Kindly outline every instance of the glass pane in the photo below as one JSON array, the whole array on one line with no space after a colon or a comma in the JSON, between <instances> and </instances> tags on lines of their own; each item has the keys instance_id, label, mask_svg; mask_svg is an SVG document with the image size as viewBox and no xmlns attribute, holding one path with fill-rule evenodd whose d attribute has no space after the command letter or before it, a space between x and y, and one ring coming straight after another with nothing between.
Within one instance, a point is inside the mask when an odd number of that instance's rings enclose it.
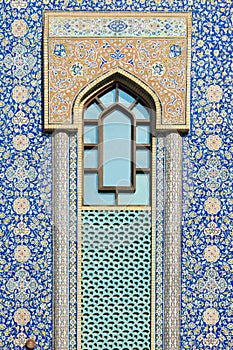
<instances>
[{"instance_id":1,"label":"glass pane","mask_svg":"<svg viewBox=\"0 0 233 350\"><path fill-rule=\"evenodd\" d=\"M140 149L136 151L136 168L150 168L150 150L148 149Z\"/></svg>"},{"instance_id":2,"label":"glass pane","mask_svg":"<svg viewBox=\"0 0 233 350\"><path fill-rule=\"evenodd\" d=\"M98 190L98 178L97 174L84 174L84 205L114 205L115 203L115 194L113 193L99 193Z\"/></svg>"},{"instance_id":3,"label":"glass pane","mask_svg":"<svg viewBox=\"0 0 233 350\"><path fill-rule=\"evenodd\" d=\"M120 89L118 90L119 92L119 102L126 107L129 107L133 102L135 100L134 97L133 97L124 91Z\"/></svg>"},{"instance_id":4,"label":"glass pane","mask_svg":"<svg viewBox=\"0 0 233 350\"><path fill-rule=\"evenodd\" d=\"M105 94L98 99L107 107L116 102L116 90L114 89L110 91Z\"/></svg>"},{"instance_id":5,"label":"glass pane","mask_svg":"<svg viewBox=\"0 0 233 350\"><path fill-rule=\"evenodd\" d=\"M136 127L136 143L141 144L149 144L150 142L150 126L142 126L140 125Z\"/></svg>"},{"instance_id":6,"label":"glass pane","mask_svg":"<svg viewBox=\"0 0 233 350\"><path fill-rule=\"evenodd\" d=\"M88 125L84 126L84 143L91 143L96 144L98 141L98 129L97 125Z\"/></svg>"},{"instance_id":7,"label":"glass pane","mask_svg":"<svg viewBox=\"0 0 233 350\"><path fill-rule=\"evenodd\" d=\"M136 191L133 193L119 193L118 198L118 204L121 205L149 205L150 203L150 198L149 194L150 188L150 175L148 174L137 174L136 177Z\"/></svg>"},{"instance_id":8,"label":"glass pane","mask_svg":"<svg viewBox=\"0 0 233 350\"><path fill-rule=\"evenodd\" d=\"M131 186L131 119L120 111L115 110L103 120L103 186Z\"/></svg>"},{"instance_id":9,"label":"glass pane","mask_svg":"<svg viewBox=\"0 0 233 350\"><path fill-rule=\"evenodd\" d=\"M93 149L89 150L89 149L84 151L84 167L87 168L97 168L98 166L98 153L97 149Z\"/></svg>"},{"instance_id":10,"label":"glass pane","mask_svg":"<svg viewBox=\"0 0 233 350\"><path fill-rule=\"evenodd\" d=\"M134 114L137 120L138 119L145 119L149 120L150 118L150 116L146 108L140 103L138 103L132 110L132 111Z\"/></svg>"},{"instance_id":11,"label":"glass pane","mask_svg":"<svg viewBox=\"0 0 233 350\"><path fill-rule=\"evenodd\" d=\"M84 119L98 119L100 112L101 114L101 109L98 105L97 103L93 103L85 110L84 115Z\"/></svg>"}]
</instances>

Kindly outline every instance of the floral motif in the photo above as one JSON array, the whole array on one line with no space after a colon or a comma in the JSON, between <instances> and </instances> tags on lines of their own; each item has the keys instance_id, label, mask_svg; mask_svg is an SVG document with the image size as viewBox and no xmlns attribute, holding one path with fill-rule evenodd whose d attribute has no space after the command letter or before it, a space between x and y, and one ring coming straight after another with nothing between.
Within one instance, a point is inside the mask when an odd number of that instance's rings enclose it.
<instances>
[{"instance_id":1,"label":"floral motif","mask_svg":"<svg viewBox=\"0 0 233 350\"><path fill-rule=\"evenodd\" d=\"M215 334L211 332L209 333L208 333L206 337L203 341L204 346L209 346L211 350L214 346L218 346L219 344L219 340L217 339Z\"/></svg>"},{"instance_id":2,"label":"floral motif","mask_svg":"<svg viewBox=\"0 0 233 350\"><path fill-rule=\"evenodd\" d=\"M24 197L20 197L16 199L15 200L13 206L13 208L17 214L26 214L28 211L30 207L29 201L25 198Z\"/></svg>"},{"instance_id":3,"label":"floral motif","mask_svg":"<svg viewBox=\"0 0 233 350\"><path fill-rule=\"evenodd\" d=\"M29 311L25 308L19 308L19 309L15 311L14 315L14 319L17 324L21 326L25 326L30 320L31 315Z\"/></svg>"},{"instance_id":4,"label":"floral motif","mask_svg":"<svg viewBox=\"0 0 233 350\"><path fill-rule=\"evenodd\" d=\"M207 138L206 143L207 146L210 150L215 151L219 150L219 149L222 145L222 139L217 135L211 135Z\"/></svg>"},{"instance_id":5,"label":"floral motif","mask_svg":"<svg viewBox=\"0 0 233 350\"><path fill-rule=\"evenodd\" d=\"M216 214L220 211L221 207L221 204L218 198L212 197L208 198L205 202L205 210L210 214Z\"/></svg>"},{"instance_id":6,"label":"floral motif","mask_svg":"<svg viewBox=\"0 0 233 350\"><path fill-rule=\"evenodd\" d=\"M28 247L24 245L19 245L21 246L17 246L14 252L14 256L17 261L21 263L25 263L30 257L30 251Z\"/></svg>"},{"instance_id":7,"label":"floral motif","mask_svg":"<svg viewBox=\"0 0 233 350\"><path fill-rule=\"evenodd\" d=\"M70 70L72 75L75 76L83 76L83 66L78 62L77 62L73 65L72 66Z\"/></svg>"},{"instance_id":8,"label":"floral motif","mask_svg":"<svg viewBox=\"0 0 233 350\"><path fill-rule=\"evenodd\" d=\"M220 117L219 113L215 110L214 110L210 112L207 117L206 120L208 124L213 124L214 126L218 124L221 124L222 122L222 117Z\"/></svg>"},{"instance_id":9,"label":"floral motif","mask_svg":"<svg viewBox=\"0 0 233 350\"><path fill-rule=\"evenodd\" d=\"M214 308L207 308L204 313L203 316L203 318L206 324L211 325L211 326L216 324L219 320L219 312Z\"/></svg>"},{"instance_id":10,"label":"floral motif","mask_svg":"<svg viewBox=\"0 0 233 350\"><path fill-rule=\"evenodd\" d=\"M162 120L157 123L163 123L171 126L177 124L181 125L185 124L186 86L186 81L187 73L185 67L182 62L186 62L186 40L182 38L169 40L167 39L160 40L140 37L140 40L136 37L124 39L115 37L110 40L107 38L101 38L97 40L94 38L84 38L75 37L75 40L55 38L49 39L49 67L48 71L49 77L49 106L47 118L50 124L49 129L54 123L54 126L60 123L69 124L71 120L74 92L78 93L85 86L107 72L117 68L122 69L137 77L144 82L155 91L159 98L163 107ZM182 48L180 55L175 58L169 57L170 50L172 45L177 45ZM57 45L63 45L66 51L66 55L61 54L61 46ZM82 21L80 18L77 24L79 29L81 25ZM67 27L71 26L70 21L66 23Z\"/></svg>"},{"instance_id":11,"label":"floral motif","mask_svg":"<svg viewBox=\"0 0 233 350\"><path fill-rule=\"evenodd\" d=\"M165 70L165 69L164 65L159 62L157 62L153 64L152 67L153 76L162 76L164 74Z\"/></svg>"},{"instance_id":12,"label":"floral motif","mask_svg":"<svg viewBox=\"0 0 233 350\"><path fill-rule=\"evenodd\" d=\"M27 300L30 296L30 294L34 292L37 288L37 283L35 279L34 278L30 278L30 276L28 272L22 269L18 271L17 271L14 278L10 278L6 285L9 291L11 292L15 292L15 298L21 302L23 302Z\"/></svg>"},{"instance_id":13,"label":"floral motif","mask_svg":"<svg viewBox=\"0 0 233 350\"><path fill-rule=\"evenodd\" d=\"M206 226L208 227L204 229L204 231L206 235L210 235L212 238L216 235L218 236L220 234L221 230L220 230L215 222L211 222Z\"/></svg>"},{"instance_id":14,"label":"floral motif","mask_svg":"<svg viewBox=\"0 0 233 350\"><path fill-rule=\"evenodd\" d=\"M27 25L25 21L23 20L15 20L12 25L12 32L16 37L20 37L25 35L27 31Z\"/></svg>"},{"instance_id":15,"label":"floral motif","mask_svg":"<svg viewBox=\"0 0 233 350\"><path fill-rule=\"evenodd\" d=\"M13 93L13 99L17 102L26 102L28 98L28 88L24 86L20 85L19 85L15 87L14 86Z\"/></svg>"},{"instance_id":16,"label":"floral motif","mask_svg":"<svg viewBox=\"0 0 233 350\"><path fill-rule=\"evenodd\" d=\"M14 234L16 235L20 235L22 238L24 235L28 235L30 234L30 230L27 226L23 221L20 221L17 225L16 229L15 227L14 230Z\"/></svg>"},{"instance_id":17,"label":"floral motif","mask_svg":"<svg viewBox=\"0 0 233 350\"><path fill-rule=\"evenodd\" d=\"M11 2L10 3L12 8L15 8L22 9L20 8L25 9L27 6L27 0L11 0Z\"/></svg>"},{"instance_id":18,"label":"floral motif","mask_svg":"<svg viewBox=\"0 0 233 350\"><path fill-rule=\"evenodd\" d=\"M7 54L5 57L4 62L6 67L13 70L13 74L18 78L21 78L28 74L34 66L36 61L35 57L30 53L28 53L26 48L23 45L19 44L17 46L13 48L12 53L13 54Z\"/></svg>"},{"instance_id":19,"label":"floral motif","mask_svg":"<svg viewBox=\"0 0 233 350\"><path fill-rule=\"evenodd\" d=\"M219 188L222 183L227 180L229 174L227 168L223 166L218 158L212 157L213 158L209 158L205 166L200 167L199 171L198 172L198 176L201 181L205 181L205 186L213 191L214 191Z\"/></svg>"},{"instance_id":20,"label":"floral motif","mask_svg":"<svg viewBox=\"0 0 233 350\"><path fill-rule=\"evenodd\" d=\"M62 44L58 44L54 46L54 55L58 56L59 57L66 57L67 53L66 52L65 46Z\"/></svg>"},{"instance_id":21,"label":"floral motif","mask_svg":"<svg viewBox=\"0 0 233 350\"><path fill-rule=\"evenodd\" d=\"M206 95L207 99L211 102L219 102L221 100L222 96L222 90L220 86L216 85L212 85L207 89L207 93Z\"/></svg>"},{"instance_id":22,"label":"floral motif","mask_svg":"<svg viewBox=\"0 0 233 350\"><path fill-rule=\"evenodd\" d=\"M30 166L28 166L28 163L24 158L20 157L15 160L15 161L13 166L8 168L6 172L6 178L10 181L14 182L14 186L18 189L22 191L26 189L28 187L29 183L34 181L37 175L37 173L34 167Z\"/></svg>"},{"instance_id":23,"label":"floral motif","mask_svg":"<svg viewBox=\"0 0 233 350\"><path fill-rule=\"evenodd\" d=\"M226 289L227 288L227 284L224 278L221 278L215 269L211 268L205 272L204 277L199 279L196 286L199 292L204 294L204 299L208 300L208 301L212 302L218 298Z\"/></svg>"},{"instance_id":24,"label":"floral motif","mask_svg":"<svg viewBox=\"0 0 233 350\"><path fill-rule=\"evenodd\" d=\"M168 17L164 18L164 16L155 18L153 17L146 17L142 16L137 18L130 16L127 18L122 19L114 18L101 18L99 17L95 19L94 17L90 18L88 16L84 16L78 19L74 17L71 19L64 16L51 21L50 32L50 36L54 37L58 36L62 38L79 36L84 37L105 37L120 36L131 37L133 36L138 37L181 37L186 36L186 18ZM117 0L118 5L122 10L122 6L126 1ZM110 0L105 0L108 5L114 2ZM138 3L145 3L145 0L139 0ZM134 2L131 0L127 0L129 4ZM98 3L98 0L94 1Z\"/></svg>"},{"instance_id":25,"label":"floral motif","mask_svg":"<svg viewBox=\"0 0 233 350\"><path fill-rule=\"evenodd\" d=\"M13 138L13 145L15 149L19 151L23 151L27 149L29 145L29 140L27 136L23 135L18 135Z\"/></svg>"},{"instance_id":26,"label":"floral motif","mask_svg":"<svg viewBox=\"0 0 233 350\"><path fill-rule=\"evenodd\" d=\"M128 27L127 23L121 20L115 20L113 21L108 24L108 28L114 32L123 32Z\"/></svg>"},{"instance_id":27,"label":"floral motif","mask_svg":"<svg viewBox=\"0 0 233 350\"><path fill-rule=\"evenodd\" d=\"M121 50L117 49L114 53L110 54L110 57L114 59L119 60L125 57L125 54L122 53Z\"/></svg>"},{"instance_id":28,"label":"floral motif","mask_svg":"<svg viewBox=\"0 0 233 350\"><path fill-rule=\"evenodd\" d=\"M21 111L18 111L15 115L12 120L13 123L18 125L21 126L24 124L27 125L29 121L30 120L26 117L24 112L20 110Z\"/></svg>"},{"instance_id":29,"label":"floral motif","mask_svg":"<svg viewBox=\"0 0 233 350\"><path fill-rule=\"evenodd\" d=\"M220 257L220 251L218 247L214 245L211 245L206 248L205 248L204 252L204 256L207 261L210 262L216 262Z\"/></svg>"},{"instance_id":30,"label":"floral motif","mask_svg":"<svg viewBox=\"0 0 233 350\"><path fill-rule=\"evenodd\" d=\"M182 49L180 45L178 45L174 44L170 46L170 50L169 55L170 58L175 58L180 56L182 51Z\"/></svg>"},{"instance_id":31,"label":"floral motif","mask_svg":"<svg viewBox=\"0 0 233 350\"><path fill-rule=\"evenodd\" d=\"M21 332L16 336L18 337L14 340L16 341L14 342L16 346L20 346L21 348L25 346L27 338L25 334L22 332Z\"/></svg>"}]
</instances>

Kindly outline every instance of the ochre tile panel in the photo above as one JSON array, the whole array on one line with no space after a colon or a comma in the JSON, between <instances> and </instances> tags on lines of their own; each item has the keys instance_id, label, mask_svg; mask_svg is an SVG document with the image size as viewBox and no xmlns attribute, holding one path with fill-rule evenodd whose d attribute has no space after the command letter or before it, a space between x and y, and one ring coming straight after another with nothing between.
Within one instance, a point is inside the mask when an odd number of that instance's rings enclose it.
<instances>
[{"instance_id":1,"label":"ochre tile panel","mask_svg":"<svg viewBox=\"0 0 233 350\"><path fill-rule=\"evenodd\" d=\"M119 38L97 39L62 39L50 39L49 44L49 60L50 64L49 73L49 104L50 123L72 123L72 108L75 99L80 90L94 80L112 69L119 67L123 68L145 83L156 92L162 106L162 124L185 124L186 75L186 55L187 45L185 39L154 39L143 38L139 39L135 38L125 39Z\"/></svg>"}]
</instances>

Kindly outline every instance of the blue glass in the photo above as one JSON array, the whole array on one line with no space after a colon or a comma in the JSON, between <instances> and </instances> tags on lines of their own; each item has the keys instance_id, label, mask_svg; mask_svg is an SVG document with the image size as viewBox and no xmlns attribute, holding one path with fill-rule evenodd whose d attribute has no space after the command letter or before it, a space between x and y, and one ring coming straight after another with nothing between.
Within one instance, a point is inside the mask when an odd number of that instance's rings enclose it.
<instances>
[{"instance_id":1,"label":"blue glass","mask_svg":"<svg viewBox=\"0 0 233 350\"><path fill-rule=\"evenodd\" d=\"M84 205L114 205L115 203L115 194L106 192L107 193L102 193L98 192L98 175L96 174L91 174L87 173L89 174L84 174L84 199L83 201Z\"/></svg>"},{"instance_id":2,"label":"blue glass","mask_svg":"<svg viewBox=\"0 0 233 350\"><path fill-rule=\"evenodd\" d=\"M97 103L93 103L85 110L84 115L84 119L98 119L100 112L101 114L101 109L98 105Z\"/></svg>"},{"instance_id":3,"label":"blue glass","mask_svg":"<svg viewBox=\"0 0 233 350\"><path fill-rule=\"evenodd\" d=\"M105 94L101 97L98 99L107 107L108 107L114 103L116 102L116 90L114 89L110 91Z\"/></svg>"},{"instance_id":4,"label":"blue glass","mask_svg":"<svg viewBox=\"0 0 233 350\"><path fill-rule=\"evenodd\" d=\"M137 103L135 107L132 110L132 111L134 114L137 120L138 119L145 119L149 120L150 118L150 114L149 114L147 109L140 103Z\"/></svg>"},{"instance_id":5,"label":"blue glass","mask_svg":"<svg viewBox=\"0 0 233 350\"><path fill-rule=\"evenodd\" d=\"M118 91L119 104L120 103L126 107L129 107L134 101L136 99L124 91L120 89Z\"/></svg>"},{"instance_id":6,"label":"blue glass","mask_svg":"<svg viewBox=\"0 0 233 350\"><path fill-rule=\"evenodd\" d=\"M96 149L92 149L90 150L88 149L84 151L84 167L87 168L98 168L98 150Z\"/></svg>"},{"instance_id":7,"label":"blue glass","mask_svg":"<svg viewBox=\"0 0 233 350\"><path fill-rule=\"evenodd\" d=\"M96 125L87 125L85 126L84 127L84 143L89 144L91 143L96 144L98 141L98 126Z\"/></svg>"},{"instance_id":8,"label":"blue glass","mask_svg":"<svg viewBox=\"0 0 233 350\"><path fill-rule=\"evenodd\" d=\"M119 191L118 198L118 204L121 205L149 205L150 203L150 194L149 196L150 190L150 175L148 174L136 174L136 191L133 193L120 193Z\"/></svg>"},{"instance_id":9,"label":"blue glass","mask_svg":"<svg viewBox=\"0 0 233 350\"><path fill-rule=\"evenodd\" d=\"M138 125L136 128L136 143L141 144L149 144L150 142L150 126L144 126Z\"/></svg>"},{"instance_id":10,"label":"blue glass","mask_svg":"<svg viewBox=\"0 0 233 350\"><path fill-rule=\"evenodd\" d=\"M120 111L116 110L109 115L103 119L103 186L131 186L131 119Z\"/></svg>"},{"instance_id":11,"label":"blue glass","mask_svg":"<svg viewBox=\"0 0 233 350\"><path fill-rule=\"evenodd\" d=\"M136 150L136 168L150 168L150 150L145 148L146 149L140 149Z\"/></svg>"}]
</instances>

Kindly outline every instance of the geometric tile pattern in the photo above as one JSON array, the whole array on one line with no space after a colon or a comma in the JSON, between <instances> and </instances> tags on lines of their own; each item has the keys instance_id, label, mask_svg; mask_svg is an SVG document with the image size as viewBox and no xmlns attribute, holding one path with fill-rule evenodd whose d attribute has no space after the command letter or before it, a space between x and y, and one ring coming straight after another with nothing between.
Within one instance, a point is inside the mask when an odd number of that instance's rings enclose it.
<instances>
[{"instance_id":1,"label":"geometric tile pattern","mask_svg":"<svg viewBox=\"0 0 233 350\"><path fill-rule=\"evenodd\" d=\"M121 349L150 350L150 316L151 280L151 211L132 211L90 211L84 210L82 214L82 327L82 350L104 350Z\"/></svg>"}]
</instances>

